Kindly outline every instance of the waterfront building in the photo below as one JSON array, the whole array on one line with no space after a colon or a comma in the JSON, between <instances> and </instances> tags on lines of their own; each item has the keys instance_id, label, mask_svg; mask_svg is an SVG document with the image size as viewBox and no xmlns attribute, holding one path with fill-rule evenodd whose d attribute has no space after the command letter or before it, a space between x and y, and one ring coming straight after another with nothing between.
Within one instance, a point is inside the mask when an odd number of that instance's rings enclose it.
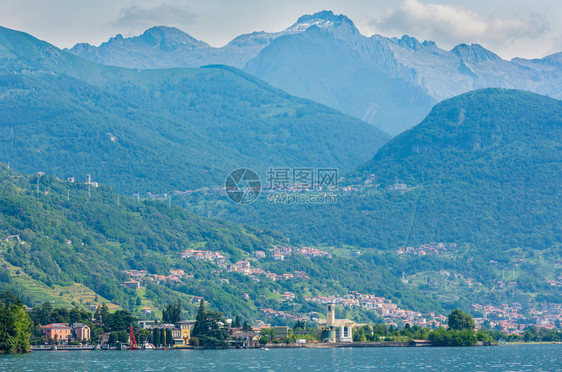
<instances>
[{"instance_id":1,"label":"waterfront building","mask_svg":"<svg viewBox=\"0 0 562 372\"><path fill-rule=\"evenodd\" d=\"M65 340L70 339L72 332L71 326L70 328L68 324L60 323L53 323L40 327L41 332L45 335L50 339Z\"/></svg>"},{"instance_id":2,"label":"waterfront building","mask_svg":"<svg viewBox=\"0 0 562 372\"><path fill-rule=\"evenodd\" d=\"M332 302L327 305L327 315L325 320L321 319L318 322L319 327L323 332L323 341L328 342L353 342L353 330L360 327L364 326L364 324L359 324L353 321L346 319L335 319L335 306Z\"/></svg>"},{"instance_id":3,"label":"waterfront building","mask_svg":"<svg viewBox=\"0 0 562 372\"><path fill-rule=\"evenodd\" d=\"M75 339L79 341L88 340L90 339L90 327L82 323L74 323L70 325L70 326L72 330L72 333Z\"/></svg>"},{"instance_id":4,"label":"waterfront building","mask_svg":"<svg viewBox=\"0 0 562 372\"><path fill-rule=\"evenodd\" d=\"M290 328L287 326L276 326L274 327L275 337L277 339L283 339L288 337Z\"/></svg>"}]
</instances>

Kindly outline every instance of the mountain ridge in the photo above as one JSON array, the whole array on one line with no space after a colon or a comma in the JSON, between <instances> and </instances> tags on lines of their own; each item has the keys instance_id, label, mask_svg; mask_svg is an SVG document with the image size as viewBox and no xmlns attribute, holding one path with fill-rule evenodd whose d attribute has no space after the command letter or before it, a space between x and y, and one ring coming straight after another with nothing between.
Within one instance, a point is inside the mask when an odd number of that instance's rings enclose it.
<instances>
[{"instance_id":1,"label":"mountain ridge","mask_svg":"<svg viewBox=\"0 0 562 372\"><path fill-rule=\"evenodd\" d=\"M546 57L540 60L524 61L518 58L507 61L478 44L460 44L449 50L443 50L432 41L419 41L414 36L388 37L379 35L365 36L360 33L352 21L344 15L336 15L330 11L323 11L310 15L303 15L292 25L280 32L257 32L236 37L222 48L203 48L188 55L179 51L155 57L165 66L200 66L206 64L227 64L240 68L291 94L319 102L362 119L393 135L411 127L423 119L435 103L471 90L490 87L510 88L527 90L557 98L562 98L562 76L559 59ZM155 67L152 50L136 51L130 58L121 54L103 56L103 51L98 49L97 62L141 68ZM78 48L72 51L90 59L95 58L81 52ZM306 35L315 32L317 36L313 43ZM290 38L291 42L275 42L283 38ZM318 50L324 50L324 54L317 55ZM355 60L349 64L350 55Z\"/></svg>"},{"instance_id":2,"label":"mountain ridge","mask_svg":"<svg viewBox=\"0 0 562 372\"><path fill-rule=\"evenodd\" d=\"M29 35L1 28L0 33L0 104L3 114L0 118L0 160L11 163L17 170L30 172L43 171L63 177L75 177L89 173L100 182L106 182L127 193L149 192L156 193L221 185L229 172L240 167L251 167L257 171L276 166L334 166L349 170L353 168L358 160L366 160L389 136L367 124L310 101L294 97L236 68L220 66L193 69L153 70L135 70L97 64L60 50ZM330 135L339 128L346 141Z\"/></svg>"}]
</instances>

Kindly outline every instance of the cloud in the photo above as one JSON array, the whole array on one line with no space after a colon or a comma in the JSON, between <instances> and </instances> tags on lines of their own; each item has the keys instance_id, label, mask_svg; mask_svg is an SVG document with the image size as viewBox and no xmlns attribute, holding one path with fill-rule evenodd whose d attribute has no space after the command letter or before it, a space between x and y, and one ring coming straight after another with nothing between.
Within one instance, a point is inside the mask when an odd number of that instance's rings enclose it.
<instances>
[{"instance_id":1,"label":"cloud","mask_svg":"<svg viewBox=\"0 0 562 372\"><path fill-rule=\"evenodd\" d=\"M427 38L444 44L453 45L462 42L476 42L488 44L498 47L507 45L514 40L522 38L536 38L544 34L549 28L548 23L537 16L533 16L529 19L514 18L506 19L488 17L468 9L447 5L429 3L425 4L417 0L405 0L399 7L391 10L380 18L372 21L371 25L382 32L392 32L407 33L415 36Z\"/></svg>"},{"instance_id":2,"label":"cloud","mask_svg":"<svg viewBox=\"0 0 562 372\"><path fill-rule=\"evenodd\" d=\"M190 8L166 4L161 4L151 8L144 8L137 6L131 6L126 8L122 8L119 12L118 18L110 23L111 26L124 30L125 29L131 32L136 32L140 30L144 30L149 27L159 25L178 26L178 27L190 24L196 19L196 15L192 12Z\"/></svg>"}]
</instances>

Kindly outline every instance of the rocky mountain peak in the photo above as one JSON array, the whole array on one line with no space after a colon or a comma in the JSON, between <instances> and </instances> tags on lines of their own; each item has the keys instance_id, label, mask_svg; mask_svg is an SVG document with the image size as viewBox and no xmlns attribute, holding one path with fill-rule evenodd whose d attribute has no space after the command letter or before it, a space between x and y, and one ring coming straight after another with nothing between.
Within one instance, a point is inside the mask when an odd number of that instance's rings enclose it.
<instances>
[{"instance_id":1,"label":"rocky mountain peak","mask_svg":"<svg viewBox=\"0 0 562 372\"><path fill-rule=\"evenodd\" d=\"M478 44L474 44L468 45L463 43L456 46L450 52L458 56L463 60L470 63L478 63L488 61L498 61L502 60L499 56Z\"/></svg>"}]
</instances>

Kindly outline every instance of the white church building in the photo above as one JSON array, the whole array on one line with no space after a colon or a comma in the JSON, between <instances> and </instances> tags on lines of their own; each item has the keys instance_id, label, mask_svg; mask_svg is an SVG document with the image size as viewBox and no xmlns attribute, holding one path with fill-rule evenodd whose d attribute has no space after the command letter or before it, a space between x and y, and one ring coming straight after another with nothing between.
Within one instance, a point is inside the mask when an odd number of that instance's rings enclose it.
<instances>
[{"instance_id":1,"label":"white church building","mask_svg":"<svg viewBox=\"0 0 562 372\"><path fill-rule=\"evenodd\" d=\"M323 331L323 338L325 342L353 342L353 329L361 327L365 324L359 324L353 321L346 319L335 319L335 304L327 304L327 313L326 320L319 320L318 324Z\"/></svg>"}]
</instances>

